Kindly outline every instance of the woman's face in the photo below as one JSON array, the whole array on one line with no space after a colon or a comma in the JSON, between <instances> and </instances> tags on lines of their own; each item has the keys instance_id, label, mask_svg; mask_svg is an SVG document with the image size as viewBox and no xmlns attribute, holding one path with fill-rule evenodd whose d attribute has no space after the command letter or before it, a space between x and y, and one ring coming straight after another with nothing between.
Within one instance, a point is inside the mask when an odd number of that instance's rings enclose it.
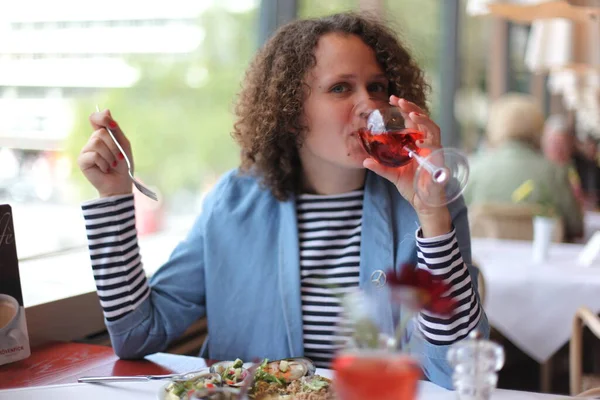
<instances>
[{"instance_id":1,"label":"woman's face","mask_svg":"<svg viewBox=\"0 0 600 400\"><path fill-rule=\"evenodd\" d=\"M363 168L362 163L368 156L361 146L358 138L354 133L365 109L388 105L388 81L382 69L376 60L374 51L357 36L337 33L329 33L321 37L315 50L316 66L307 74L306 82L310 89L304 104L304 120L308 128L303 144L299 151L301 160L305 168L309 162L313 167L353 169Z\"/></svg>"}]
</instances>

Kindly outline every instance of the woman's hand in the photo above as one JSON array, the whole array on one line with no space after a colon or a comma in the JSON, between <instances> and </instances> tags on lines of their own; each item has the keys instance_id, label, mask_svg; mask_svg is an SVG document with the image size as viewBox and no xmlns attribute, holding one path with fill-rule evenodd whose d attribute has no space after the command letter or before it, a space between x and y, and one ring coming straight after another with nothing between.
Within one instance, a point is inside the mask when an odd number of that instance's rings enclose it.
<instances>
[{"instance_id":1,"label":"woman's hand","mask_svg":"<svg viewBox=\"0 0 600 400\"><path fill-rule=\"evenodd\" d=\"M94 131L86 144L81 151L78 158L78 164L81 170L90 183L97 189L100 197L107 197L132 193L132 183L128 174L127 166L123 156L105 128L109 127L131 162L133 162L130 143L110 114L109 110L93 113L88 117Z\"/></svg>"},{"instance_id":2,"label":"woman's hand","mask_svg":"<svg viewBox=\"0 0 600 400\"><path fill-rule=\"evenodd\" d=\"M392 182L404 198L413 206L420 220L424 236L429 237L448 233L451 229L451 218L447 207L431 207L424 203L417 194L414 187L414 176L419 165L415 160L404 166L395 168L383 166L373 159L369 158L364 161L363 166ZM418 130L424 134L424 138L415 144L422 149L421 154L425 156L437 149L441 148L440 129L419 106L413 103L395 96L391 96L389 101L391 105L398 107L405 120L406 128ZM443 190L439 192L440 197L444 196ZM430 175L422 175L428 179Z\"/></svg>"}]
</instances>

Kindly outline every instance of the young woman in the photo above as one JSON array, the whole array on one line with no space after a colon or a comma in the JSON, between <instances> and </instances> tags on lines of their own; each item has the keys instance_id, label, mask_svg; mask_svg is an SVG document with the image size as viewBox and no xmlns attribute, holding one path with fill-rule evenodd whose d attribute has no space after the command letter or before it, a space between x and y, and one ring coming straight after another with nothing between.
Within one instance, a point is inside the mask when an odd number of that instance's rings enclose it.
<instances>
[{"instance_id":1,"label":"young woman","mask_svg":"<svg viewBox=\"0 0 600 400\"><path fill-rule=\"evenodd\" d=\"M200 317L207 316L210 336L201 355L215 359L267 357L273 359L304 355L327 367L335 352L335 327L341 309L337 295L356 289L372 287L371 275L410 261L448 281L453 287L447 295L456 299L458 306L452 316L444 317L422 311L418 317L424 358L422 367L429 380L451 388L451 370L445 358L448 345L462 339L474 328L487 335L488 325L475 289L476 273L472 266L466 208L461 199L447 207L431 208L420 202L413 189L414 167L386 168L367 156L353 132L357 121L364 117L364 107L398 106L411 125L425 133L421 147L440 148L440 129L426 114L426 84L421 70L390 29L375 20L348 12L319 19L295 21L281 28L257 54L246 75L236 109L234 136L242 148L241 169L225 174L206 199L203 210L189 234L148 284L143 272L135 228L132 188L122 157L104 129L110 127L131 157L129 142L108 110L90 115L94 132L78 158L81 170L98 191L100 198L83 204L94 276L115 351L122 358L134 358L162 350Z\"/></svg>"}]
</instances>

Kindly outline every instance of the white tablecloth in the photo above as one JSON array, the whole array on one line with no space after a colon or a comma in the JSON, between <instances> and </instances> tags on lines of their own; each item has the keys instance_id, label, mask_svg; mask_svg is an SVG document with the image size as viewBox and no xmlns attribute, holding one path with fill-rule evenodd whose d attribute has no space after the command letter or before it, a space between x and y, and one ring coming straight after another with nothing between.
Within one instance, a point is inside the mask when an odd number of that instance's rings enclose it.
<instances>
[{"instance_id":1,"label":"white tablecloth","mask_svg":"<svg viewBox=\"0 0 600 400\"><path fill-rule=\"evenodd\" d=\"M159 391L163 383L158 382L142 383L98 384L75 384L4 390L0 390L0 400L29 400L33 399L54 400L127 400L157 400ZM491 400L550 400L568 397L526 392L497 389L493 395ZM456 394L429 382L420 382L418 400L456 399Z\"/></svg>"},{"instance_id":2,"label":"white tablecloth","mask_svg":"<svg viewBox=\"0 0 600 400\"><path fill-rule=\"evenodd\" d=\"M473 238L472 243L473 260L478 263L484 275L486 286L486 298L485 309L491 324L523 351L540 363L547 360L570 339L572 322L576 310L581 306L586 306L596 313L600 312L600 260L596 260L589 268L577 264L577 257L583 246L574 244L553 244L547 262L536 264L532 262L531 242Z\"/></svg>"}]
</instances>

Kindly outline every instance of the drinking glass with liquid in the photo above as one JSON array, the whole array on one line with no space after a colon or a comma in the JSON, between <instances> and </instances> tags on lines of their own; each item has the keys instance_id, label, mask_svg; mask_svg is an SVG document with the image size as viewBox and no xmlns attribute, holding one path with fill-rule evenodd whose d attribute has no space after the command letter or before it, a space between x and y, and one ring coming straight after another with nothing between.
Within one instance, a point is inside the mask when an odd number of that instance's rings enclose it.
<instances>
[{"instance_id":1,"label":"drinking glass with liquid","mask_svg":"<svg viewBox=\"0 0 600 400\"><path fill-rule=\"evenodd\" d=\"M469 166L466 158L458 149L442 148L431 151L417 145L417 140L425 140L425 134L417 129L407 127L404 117L398 108L393 106L371 109L363 113L365 117L355 132L366 152L380 164L388 167L401 168L413 162L418 164L414 179L415 192L425 204L435 207L443 206L457 199L465 189L469 174Z\"/></svg>"}]
</instances>

